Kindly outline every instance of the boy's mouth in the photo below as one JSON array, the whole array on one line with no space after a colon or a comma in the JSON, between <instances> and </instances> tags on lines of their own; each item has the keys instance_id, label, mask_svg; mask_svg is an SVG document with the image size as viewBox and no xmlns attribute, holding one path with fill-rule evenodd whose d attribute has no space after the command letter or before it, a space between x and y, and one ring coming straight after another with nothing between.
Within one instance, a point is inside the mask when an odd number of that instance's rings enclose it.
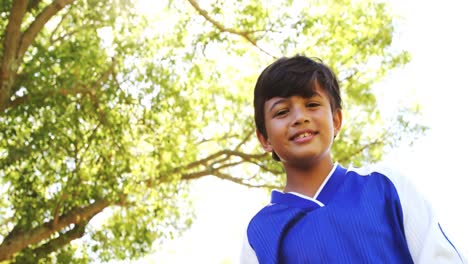
<instances>
[{"instance_id":1,"label":"boy's mouth","mask_svg":"<svg viewBox=\"0 0 468 264\"><path fill-rule=\"evenodd\" d=\"M307 130L309 131L301 131L297 133L294 134L290 139L290 140L295 141L302 141L300 140L305 139L313 136L319 133L317 131L313 131Z\"/></svg>"}]
</instances>

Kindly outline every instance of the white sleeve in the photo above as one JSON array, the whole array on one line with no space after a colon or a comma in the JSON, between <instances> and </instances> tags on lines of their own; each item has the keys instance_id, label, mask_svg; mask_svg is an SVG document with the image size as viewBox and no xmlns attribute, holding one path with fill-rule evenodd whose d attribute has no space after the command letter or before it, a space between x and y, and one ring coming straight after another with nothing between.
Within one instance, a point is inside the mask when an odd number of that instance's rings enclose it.
<instances>
[{"instance_id":1,"label":"white sleeve","mask_svg":"<svg viewBox=\"0 0 468 264\"><path fill-rule=\"evenodd\" d=\"M439 224L433 209L429 202L420 194L412 183L408 179L396 172L388 169L384 169L386 175L394 184L397 190L402 208L405 234L409 249L413 259L416 264L423 263L425 264L430 263L444 264L445 263L464 263L461 254L444 234Z\"/></svg>"},{"instance_id":2,"label":"white sleeve","mask_svg":"<svg viewBox=\"0 0 468 264\"><path fill-rule=\"evenodd\" d=\"M240 264L259 264L256 254L252 247L251 248L250 244L248 240L247 233L246 231L243 239L241 251L240 256Z\"/></svg>"}]
</instances>

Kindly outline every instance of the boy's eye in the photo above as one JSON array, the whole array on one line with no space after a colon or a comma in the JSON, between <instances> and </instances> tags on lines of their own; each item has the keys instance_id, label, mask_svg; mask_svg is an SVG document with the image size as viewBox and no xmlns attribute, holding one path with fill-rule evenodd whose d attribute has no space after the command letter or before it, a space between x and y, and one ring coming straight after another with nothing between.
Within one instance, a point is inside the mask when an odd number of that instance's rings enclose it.
<instances>
[{"instance_id":1,"label":"boy's eye","mask_svg":"<svg viewBox=\"0 0 468 264\"><path fill-rule=\"evenodd\" d=\"M320 105L319 103L311 102L309 104L308 102L306 106L309 107L316 107Z\"/></svg>"},{"instance_id":2,"label":"boy's eye","mask_svg":"<svg viewBox=\"0 0 468 264\"><path fill-rule=\"evenodd\" d=\"M287 109L285 109L277 111L274 115L274 117L281 116L282 116L286 114L287 114L288 110L287 112Z\"/></svg>"}]
</instances>

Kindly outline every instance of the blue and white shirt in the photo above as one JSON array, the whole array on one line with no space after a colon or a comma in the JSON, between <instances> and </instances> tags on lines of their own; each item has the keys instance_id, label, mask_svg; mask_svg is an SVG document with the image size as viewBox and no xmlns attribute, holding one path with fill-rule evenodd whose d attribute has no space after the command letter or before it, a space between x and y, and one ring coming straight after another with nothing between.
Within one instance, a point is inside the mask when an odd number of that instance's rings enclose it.
<instances>
[{"instance_id":1,"label":"blue and white shirt","mask_svg":"<svg viewBox=\"0 0 468 264\"><path fill-rule=\"evenodd\" d=\"M258 212L249 223L241 254L241 263L260 263L264 264L277 263L425 263L463 263L461 255L443 232L430 205L406 178L387 168L368 167L358 169L354 168L346 169L336 164L313 198L294 193L272 192L270 204Z\"/></svg>"}]
</instances>

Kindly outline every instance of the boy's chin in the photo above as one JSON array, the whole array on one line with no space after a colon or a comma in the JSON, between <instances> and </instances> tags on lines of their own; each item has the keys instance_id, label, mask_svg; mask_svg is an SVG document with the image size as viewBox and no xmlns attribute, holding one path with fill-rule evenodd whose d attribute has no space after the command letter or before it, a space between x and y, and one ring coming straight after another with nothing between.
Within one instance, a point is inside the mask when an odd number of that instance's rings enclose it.
<instances>
[{"instance_id":1,"label":"boy's chin","mask_svg":"<svg viewBox=\"0 0 468 264\"><path fill-rule=\"evenodd\" d=\"M323 155L319 155L315 153L313 154L297 155L293 157L289 157L288 159L282 159L280 158L283 163L288 165L292 165L298 167L308 167L315 166L322 161L323 161Z\"/></svg>"}]
</instances>

